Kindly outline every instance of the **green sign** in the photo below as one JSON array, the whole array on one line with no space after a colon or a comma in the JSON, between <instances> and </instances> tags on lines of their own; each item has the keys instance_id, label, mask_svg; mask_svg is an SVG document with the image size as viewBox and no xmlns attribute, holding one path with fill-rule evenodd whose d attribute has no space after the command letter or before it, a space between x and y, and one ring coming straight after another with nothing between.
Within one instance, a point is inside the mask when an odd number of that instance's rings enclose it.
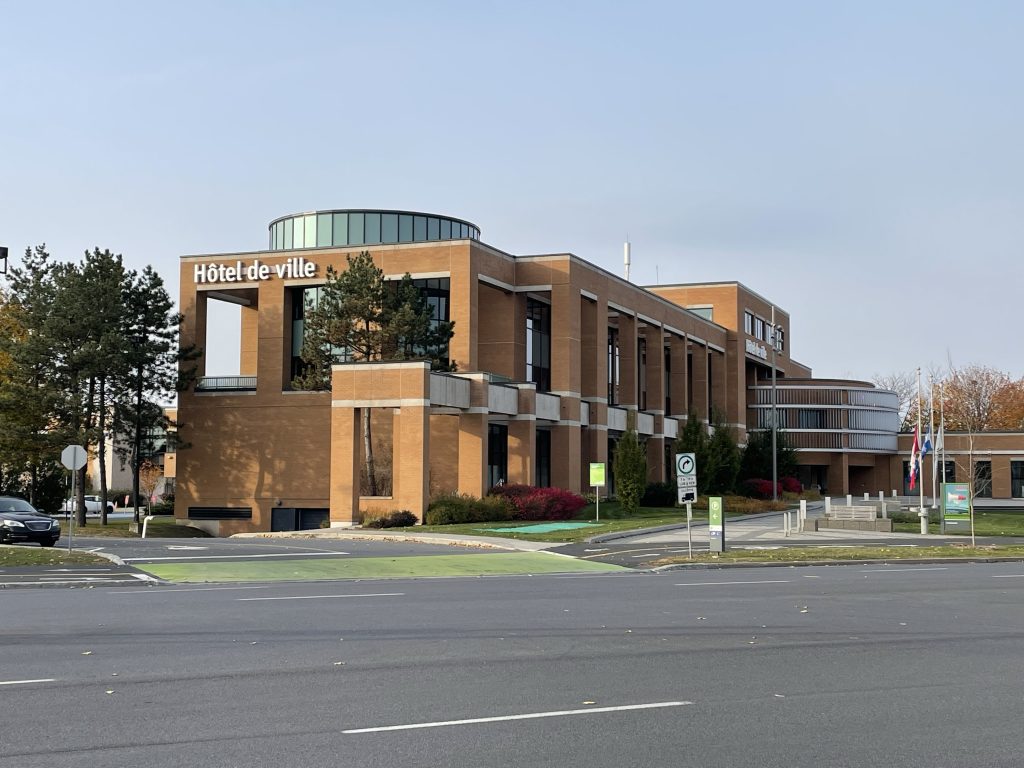
<instances>
[{"instance_id":1,"label":"green sign","mask_svg":"<svg viewBox=\"0 0 1024 768\"><path fill-rule=\"evenodd\" d=\"M945 521L970 520L970 491L968 483L942 483L942 511Z\"/></svg>"},{"instance_id":2,"label":"green sign","mask_svg":"<svg viewBox=\"0 0 1024 768\"><path fill-rule=\"evenodd\" d=\"M723 529L723 502L721 497L709 497L709 530L721 532Z\"/></svg>"},{"instance_id":3,"label":"green sign","mask_svg":"<svg viewBox=\"0 0 1024 768\"><path fill-rule=\"evenodd\" d=\"M605 475L605 463L590 463L589 467L590 485L591 487L598 486L602 487L606 485Z\"/></svg>"}]
</instances>

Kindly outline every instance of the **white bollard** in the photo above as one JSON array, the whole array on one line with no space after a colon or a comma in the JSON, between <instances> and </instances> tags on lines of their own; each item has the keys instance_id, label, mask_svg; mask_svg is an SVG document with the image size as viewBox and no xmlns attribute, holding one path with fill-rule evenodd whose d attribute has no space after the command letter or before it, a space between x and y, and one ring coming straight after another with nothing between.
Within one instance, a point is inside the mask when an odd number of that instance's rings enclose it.
<instances>
[{"instance_id":1,"label":"white bollard","mask_svg":"<svg viewBox=\"0 0 1024 768\"><path fill-rule=\"evenodd\" d=\"M788 509L783 512L783 528L784 536L788 537L790 534L790 521Z\"/></svg>"},{"instance_id":2,"label":"white bollard","mask_svg":"<svg viewBox=\"0 0 1024 768\"><path fill-rule=\"evenodd\" d=\"M798 531L802 533L805 529L805 524L807 512L807 502L805 498L800 501L800 506L798 522Z\"/></svg>"},{"instance_id":3,"label":"white bollard","mask_svg":"<svg viewBox=\"0 0 1024 768\"><path fill-rule=\"evenodd\" d=\"M885 498L885 496L884 491L880 490L878 495L879 501L880 502L884 502Z\"/></svg>"},{"instance_id":4,"label":"white bollard","mask_svg":"<svg viewBox=\"0 0 1024 768\"><path fill-rule=\"evenodd\" d=\"M864 492L863 496L863 500L866 501L870 500L870 495L868 492Z\"/></svg>"},{"instance_id":5,"label":"white bollard","mask_svg":"<svg viewBox=\"0 0 1024 768\"><path fill-rule=\"evenodd\" d=\"M852 494L847 494L846 499L846 505L848 506L852 506L852 503L853 499Z\"/></svg>"},{"instance_id":6,"label":"white bollard","mask_svg":"<svg viewBox=\"0 0 1024 768\"><path fill-rule=\"evenodd\" d=\"M898 495L896 489L893 489L892 492L892 497L895 499Z\"/></svg>"},{"instance_id":7,"label":"white bollard","mask_svg":"<svg viewBox=\"0 0 1024 768\"><path fill-rule=\"evenodd\" d=\"M824 512L827 517L831 514L831 505L832 507L831 501L832 501L830 496L826 496L824 500Z\"/></svg>"}]
</instances>

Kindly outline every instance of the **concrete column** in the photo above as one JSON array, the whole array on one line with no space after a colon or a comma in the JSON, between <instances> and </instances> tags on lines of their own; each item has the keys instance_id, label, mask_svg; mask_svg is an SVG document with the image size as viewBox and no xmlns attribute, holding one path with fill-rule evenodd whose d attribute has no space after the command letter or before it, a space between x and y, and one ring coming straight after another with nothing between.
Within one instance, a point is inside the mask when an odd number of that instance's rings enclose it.
<instances>
[{"instance_id":1,"label":"concrete column","mask_svg":"<svg viewBox=\"0 0 1024 768\"><path fill-rule=\"evenodd\" d=\"M395 416L393 439L395 449L393 460L393 501L396 508L413 512L422 521L429 502L429 459L430 449L429 406L416 406L404 405Z\"/></svg>"},{"instance_id":2,"label":"concrete column","mask_svg":"<svg viewBox=\"0 0 1024 768\"><path fill-rule=\"evenodd\" d=\"M257 334L255 355L257 382L257 392L276 395L282 390L283 373L285 322L283 310L285 287L280 280L269 280L261 282L258 292ZM291 331L289 318L288 335Z\"/></svg>"},{"instance_id":3,"label":"concrete column","mask_svg":"<svg viewBox=\"0 0 1024 768\"><path fill-rule=\"evenodd\" d=\"M581 431L579 425L557 425L552 430L552 447L551 472L552 486L577 492L581 492Z\"/></svg>"},{"instance_id":4,"label":"concrete column","mask_svg":"<svg viewBox=\"0 0 1024 768\"><path fill-rule=\"evenodd\" d=\"M665 438L658 436L654 436L646 439L647 481L653 483L660 483L665 481ZM656 417L656 432L660 432L663 427L662 418Z\"/></svg>"},{"instance_id":5,"label":"concrete column","mask_svg":"<svg viewBox=\"0 0 1024 768\"><path fill-rule=\"evenodd\" d=\"M241 327L239 373L243 376L257 376L258 328L259 312L258 307L250 306L241 306L240 311Z\"/></svg>"},{"instance_id":6,"label":"concrete column","mask_svg":"<svg viewBox=\"0 0 1024 768\"><path fill-rule=\"evenodd\" d=\"M460 493L481 497L487 492L488 430L488 417L486 413L464 413L459 416L459 434L458 489Z\"/></svg>"},{"instance_id":7,"label":"concrete column","mask_svg":"<svg viewBox=\"0 0 1024 768\"><path fill-rule=\"evenodd\" d=\"M608 359L607 338L608 334L607 319L607 300L600 298L595 301L581 298L581 393L584 398L607 399Z\"/></svg>"},{"instance_id":8,"label":"concrete column","mask_svg":"<svg viewBox=\"0 0 1024 768\"><path fill-rule=\"evenodd\" d=\"M360 459L361 453L361 414L359 409L350 407L331 407L331 467L330 490L330 520L333 525L351 526L359 514Z\"/></svg>"},{"instance_id":9,"label":"concrete column","mask_svg":"<svg viewBox=\"0 0 1024 768\"><path fill-rule=\"evenodd\" d=\"M581 354L580 333L581 311L579 292L570 283L554 284L551 291L551 391L563 393L568 392L579 393L581 389Z\"/></svg>"},{"instance_id":10,"label":"concrete column","mask_svg":"<svg viewBox=\"0 0 1024 768\"><path fill-rule=\"evenodd\" d=\"M738 410L730 411L728 400L727 379L727 363L726 356L712 349L708 349L708 353L711 358L710 371L710 394L709 413L712 405L715 409L721 410L725 417L727 422L738 423L741 417Z\"/></svg>"}]
</instances>

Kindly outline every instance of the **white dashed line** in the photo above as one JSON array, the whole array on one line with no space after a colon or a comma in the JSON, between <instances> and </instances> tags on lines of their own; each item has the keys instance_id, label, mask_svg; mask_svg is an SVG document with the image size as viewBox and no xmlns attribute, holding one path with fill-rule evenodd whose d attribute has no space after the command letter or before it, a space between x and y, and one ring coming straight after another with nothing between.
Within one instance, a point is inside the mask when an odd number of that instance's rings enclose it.
<instances>
[{"instance_id":1,"label":"white dashed line","mask_svg":"<svg viewBox=\"0 0 1024 768\"><path fill-rule=\"evenodd\" d=\"M343 730L342 734L356 734L419 729L476 724L582 715L686 706L693 703L689 701L672 701L646 704L603 707L571 710L541 712L502 716L445 721L427 722L356 729Z\"/></svg>"}]
</instances>

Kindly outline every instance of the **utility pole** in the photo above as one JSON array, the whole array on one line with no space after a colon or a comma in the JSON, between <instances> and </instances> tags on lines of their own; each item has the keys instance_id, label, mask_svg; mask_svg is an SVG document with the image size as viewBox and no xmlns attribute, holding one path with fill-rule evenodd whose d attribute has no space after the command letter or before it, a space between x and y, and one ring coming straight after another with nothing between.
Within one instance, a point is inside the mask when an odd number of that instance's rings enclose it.
<instances>
[{"instance_id":1,"label":"utility pole","mask_svg":"<svg viewBox=\"0 0 1024 768\"><path fill-rule=\"evenodd\" d=\"M772 380L772 414L771 418L772 456L772 500L778 502L777 455L777 404L776 371L777 331L775 316L775 309L774 304L771 309L771 324L770 341L772 349L772 356L771 360L772 368L771 372Z\"/></svg>"}]
</instances>

